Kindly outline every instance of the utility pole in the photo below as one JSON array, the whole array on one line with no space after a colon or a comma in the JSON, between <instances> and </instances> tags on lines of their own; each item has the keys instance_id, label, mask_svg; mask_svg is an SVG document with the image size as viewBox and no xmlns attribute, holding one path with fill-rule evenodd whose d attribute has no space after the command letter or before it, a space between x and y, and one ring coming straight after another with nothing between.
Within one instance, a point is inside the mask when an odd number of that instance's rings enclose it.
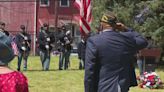
<instances>
[{"instance_id":1,"label":"utility pole","mask_svg":"<svg viewBox=\"0 0 164 92\"><path fill-rule=\"evenodd\" d=\"M60 0L54 0L55 4L55 8L54 6L55 10L54 8L55 12L54 11L55 15L54 17L55 21L55 30L54 28L55 32L55 43L57 43L57 37L58 31L57 33L58 28L57 30L58 20L58 6L59 2L58 1ZM55 48L56 49L57 49L56 45Z\"/></svg>"},{"instance_id":2,"label":"utility pole","mask_svg":"<svg viewBox=\"0 0 164 92\"><path fill-rule=\"evenodd\" d=\"M33 40L34 44L33 45L33 50L34 50L33 54L35 57L36 53L36 38L37 24L37 1L39 0L35 0L34 5L35 5L34 8L35 6L34 11L34 32L33 37L34 35Z\"/></svg>"},{"instance_id":3,"label":"utility pole","mask_svg":"<svg viewBox=\"0 0 164 92\"><path fill-rule=\"evenodd\" d=\"M60 0L54 0L55 2L55 29L57 29L58 19L58 6L59 2L58 1Z\"/></svg>"}]
</instances>

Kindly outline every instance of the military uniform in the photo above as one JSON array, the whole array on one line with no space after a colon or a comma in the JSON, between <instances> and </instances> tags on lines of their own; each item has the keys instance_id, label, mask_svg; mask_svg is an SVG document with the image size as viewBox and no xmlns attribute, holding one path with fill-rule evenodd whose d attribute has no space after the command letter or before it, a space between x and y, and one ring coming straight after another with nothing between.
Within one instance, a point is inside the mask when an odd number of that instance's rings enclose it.
<instances>
[{"instance_id":1,"label":"military uniform","mask_svg":"<svg viewBox=\"0 0 164 92\"><path fill-rule=\"evenodd\" d=\"M39 33L38 41L39 45L40 53L40 57L42 65L43 70L49 70L50 58L50 53L52 49L52 45L54 41L55 38L54 35L47 30L42 29Z\"/></svg>"},{"instance_id":2,"label":"military uniform","mask_svg":"<svg viewBox=\"0 0 164 92\"><path fill-rule=\"evenodd\" d=\"M27 68L27 61L31 48L30 43L31 45L31 38L30 34L29 34L25 32L21 32L17 34L16 37L16 42L19 53L18 54L18 66L17 70L20 71L22 59L23 57L24 63L24 70L28 69Z\"/></svg>"},{"instance_id":3,"label":"military uniform","mask_svg":"<svg viewBox=\"0 0 164 92\"><path fill-rule=\"evenodd\" d=\"M60 44L60 50L61 54L60 52L59 63L59 70L62 70L63 65L63 61L65 61L64 64L64 68L65 70L68 69L68 65L70 62L70 57L72 46L71 47L72 39L70 36L71 35L68 35L61 33L59 39L59 41L58 41Z\"/></svg>"},{"instance_id":4,"label":"military uniform","mask_svg":"<svg viewBox=\"0 0 164 92\"><path fill-rule=\"evenodd\" d=\"M86 45L86 41L85 41L82 39L80 43L78 45L78 57L80 61L79 64L79 69L84 69L85 65L85 59Z\"/></svg>"},{"instance_id":5,"label":"military uniform","mask_svg":"<svg viewBox=\"0 0 164 92\"><path fill-rule=\"evenodd\" d=\"M5 30L5 23L4 22L0 22L0 27L1 25L0 30L2 32L7 36L9 36L10 35L8 31Z\"/></svg>"},{"instance_id":6,"label":"military uniform","mask_svg":"<svg viewBox=\"0 0 164 92\"><path fill-rule=\"evenodd\" d=\"M7 36L9 36L10 35L8 31L1 29L0 30L2 30L3 33Z\"/></svg>"}]
</instances>

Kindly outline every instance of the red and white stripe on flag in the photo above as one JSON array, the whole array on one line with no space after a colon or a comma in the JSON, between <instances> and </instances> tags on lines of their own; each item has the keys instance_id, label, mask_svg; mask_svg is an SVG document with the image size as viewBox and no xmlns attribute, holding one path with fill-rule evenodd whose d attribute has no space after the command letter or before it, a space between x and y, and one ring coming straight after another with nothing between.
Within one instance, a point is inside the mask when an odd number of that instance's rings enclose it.
<instances>
[{"instance_id":1,"label":"red and white stripe on flag","mask_svg":"<svg viewBox=\"0 0 164 92\"><path fill-rule=\"evenodd\" d=\"M79 8L80 12L80 21L79 22L80 26L80 30L82 34L88 34L90 32L91 28L91 26L90 28L92 14L91 9L91 0L75 0L75 5Z\"/></svg>"},{"instance_id":2,"label":"red and white stripe on flag","mask_svg":"<svg viewBox=\"0 0 164 92\"><path fill-rule=\"evenodd\" d=\"M13 41L11 43L12 48L14 52L14 55L18 55L18 51L16 43Z\"/></svg>"}]
</instances>

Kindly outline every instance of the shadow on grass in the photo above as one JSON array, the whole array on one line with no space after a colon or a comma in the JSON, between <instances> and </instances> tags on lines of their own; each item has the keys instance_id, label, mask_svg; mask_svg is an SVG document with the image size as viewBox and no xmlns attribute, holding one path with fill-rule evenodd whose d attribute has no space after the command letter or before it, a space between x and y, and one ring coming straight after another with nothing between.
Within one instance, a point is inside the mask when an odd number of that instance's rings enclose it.
<instances>
[{"instance_id":1,"label":"shadow on grass","mask_svg":"<svg viewBox=\"0 0 164 92\"><path fill-rule=\"evenodd\" d=\"M50 69L46 71L35 69L33 70L27 70L23 72L42 72L55 71L81 71L83 70L75 69L70 69L64 70L54 69Z\"/></svg>"},{"instance_id":2,"label":"shadow on grass","mask_svg":"<svg viewBox=\"0 0 164 92\"><path fill-rule=\"evenodd\" d=\"M36 87L34 86L28 85L29 89L30 88Z\"/></svg>"},{"instance_id":3,"label":"shadow on grass","mask_svg":"<svg viewBox=\"0 0 164 92\"><path fill-rule=\"evenodd\" d=\"M163 71L164 73L164 65L160 66L162 65L158 65L156 69L156 70L161 71Z\"/></svg>"}]
</instances>

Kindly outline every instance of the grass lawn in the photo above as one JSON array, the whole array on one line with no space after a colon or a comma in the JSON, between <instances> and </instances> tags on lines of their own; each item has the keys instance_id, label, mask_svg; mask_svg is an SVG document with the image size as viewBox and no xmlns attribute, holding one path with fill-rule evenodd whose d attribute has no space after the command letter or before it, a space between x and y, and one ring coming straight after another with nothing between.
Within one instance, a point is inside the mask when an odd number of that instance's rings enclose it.
<instances>
[{"instance_id":1,"label":"grass lawn","mask_svg":"<svg viewBox=\"0 0 164 92\"><path fill-rule=\"evenodd\" d=\"M73 56L71 58L71 66L69 70L64 71L59 71L58 68L58 57L55 56L51 57L50 71L41 71L41 64L40 59L37 55L36 57L29 57L28 67L28 71L24 72L23 72L27 77L29 82L29 86L30 92L84 92L83 79L84 75L84 71L82 70L78 70L78 62L79 64L77 57ZM133 87L135 88L131 88L129 92L164 92L164 89L154 90L146 89L142 89L138 87ZM157 69L157 72L164 82L164 68L162 69ZM16 57L10 65L10 67L16 70L17 66L17 59ZM137 72L139 71L137 70L136 70Z\"/></svg>"}]
</instances>

